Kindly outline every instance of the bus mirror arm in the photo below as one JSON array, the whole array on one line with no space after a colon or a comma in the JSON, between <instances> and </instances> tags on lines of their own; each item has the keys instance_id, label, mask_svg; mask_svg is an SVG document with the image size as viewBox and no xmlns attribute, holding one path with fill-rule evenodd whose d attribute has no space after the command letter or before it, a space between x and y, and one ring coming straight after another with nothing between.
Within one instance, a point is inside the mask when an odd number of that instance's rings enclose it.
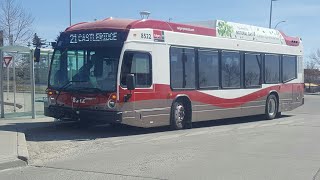
<instances>
[{"instance_id":1,"label":"bus mirror arm","mask_svg":"<svg viewBox=\"0 0 320 180\"><path fill-rule=\"evenodd\" d=\"M129 94L126 94L124 97L124 102L127 102L132 96L132 90L134 90L136 86L135 79L135 75L133 74L127 74L126 79L127 90L129 90Z\"/></svg>"},{"instance_id":2,"label":"bus mirror arm","mask_svg":"<svg viewBox=\"0 0 320 180\"><path fill-rule=\"evenodd\" d=\"M124 102L128 102L128 101L132 96L131 90L130 93L125 95L124 98Z\"/></svg>"},{"instance_id":3,"label":"bus mirror arm","mask_svg":"<svg viewBox=\"0 0 320 180\"><path fill-rule=\"evenodd\" d=\"M131 94L131 90L134 90L136 88L135 75L133 74L127 74L126 79L126 81L127 89L130 90L130 94Z\"/></svg>"}]
</instances>

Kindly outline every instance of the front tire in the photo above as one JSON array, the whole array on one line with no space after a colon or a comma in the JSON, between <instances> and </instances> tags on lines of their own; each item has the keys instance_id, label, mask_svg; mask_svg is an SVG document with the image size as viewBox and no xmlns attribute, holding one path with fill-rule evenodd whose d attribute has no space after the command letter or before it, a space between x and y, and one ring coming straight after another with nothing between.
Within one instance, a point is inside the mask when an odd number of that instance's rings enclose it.
<instances>
[{"instance_id":1,"label":"front tire","mask_svg":"<svg viewBox=\"0 0 320 180\"><path fill-rule=\"evenodd\" d=\"M276 118L279 112L278 111L279 104L278 101L277 97L274 95L272 94L268 96L266 103L266 107L265 114L266 118L270 120Z\"/></svg>"}]
</instances>

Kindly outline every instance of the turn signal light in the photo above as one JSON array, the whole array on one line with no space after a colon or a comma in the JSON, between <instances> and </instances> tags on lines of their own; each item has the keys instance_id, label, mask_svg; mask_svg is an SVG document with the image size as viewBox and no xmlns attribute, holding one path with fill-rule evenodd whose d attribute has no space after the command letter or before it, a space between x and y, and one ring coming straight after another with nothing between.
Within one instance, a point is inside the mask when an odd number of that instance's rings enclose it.
<instances>
[{"instance_id":1,"label":"turn signal light","mask_svg":"<svg viewBox=\"0 0 320 180\"><path fill-rule=\"evenodd\" d=\"M117 95L113 94L112 94L110 98L115 101L116 99L117 101Z\"/></svg>"},{"instance_id":2,"label":"turn signal light","mask_svg":"<svg viewBox=\"0 0 320 180\"><path fill-rule=\"evenodd\" d=\"M48 96L49 95L54 95L55 93L55 91L51 90L46 90Z\"/></svg>"}]
</instances>

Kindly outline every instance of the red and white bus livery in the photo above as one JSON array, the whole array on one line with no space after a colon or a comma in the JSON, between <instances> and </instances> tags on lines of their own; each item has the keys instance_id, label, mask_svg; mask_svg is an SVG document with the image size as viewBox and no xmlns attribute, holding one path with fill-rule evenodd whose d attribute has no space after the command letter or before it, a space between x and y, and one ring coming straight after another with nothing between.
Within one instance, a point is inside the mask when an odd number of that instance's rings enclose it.
<instances>
[{"instance_id":1,"label":"red and white bus livery","mask_svg":"<svg viewBox=\"0 0 320 180\"><path fill-rule=\"evenodd\" d=\"M282 112L294 109L304 104L303 61L303 48L300 38L290 37L277 30L229 22L218 20L208 25L200 25L196 23L183 24L147 19L140 20L118 19L109 18L101 21L80 23L67 28L60 36L56 46L50 68L48 88L48 101L45 105L45 115L65 121L73 120L78 121L100 121L108 123L121 123L139 127L170 126L175 129L190 128L193 122L265 114L269 120L280 116Z\"/></svg>"}]
</instances>

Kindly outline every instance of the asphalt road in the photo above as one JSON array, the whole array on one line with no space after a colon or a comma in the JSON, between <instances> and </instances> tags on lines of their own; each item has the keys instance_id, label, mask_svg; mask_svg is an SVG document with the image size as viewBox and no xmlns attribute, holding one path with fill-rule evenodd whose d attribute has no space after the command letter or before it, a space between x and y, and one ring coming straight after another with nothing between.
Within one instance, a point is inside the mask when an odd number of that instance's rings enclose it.
<instances>
[{"instance_id":1,"label":"asphalt road","mask_svg":"<svg viewBox=\"0 0 320 180\"><path fill-rule=\"evenodd\" d=\"M29 152L31 159L29 166L15 169L0 171L0 179L8 180L13 179L140 179L203 179L268 180L307 180L320 179L320 147L319 143L320 131L320 95L308 95L306 99L306 104L292 112L285 113L283 117L275 120L265 120L260 117L249 117L214 121L194 124L194 128L189 130L175 131L170 131L166 128L143 129L128 127L115 127L103 126L86 129L79 129L72 124L68 125L51 126L44 128L35 128L26 132Z\"/></svg>"}]
</instances>

